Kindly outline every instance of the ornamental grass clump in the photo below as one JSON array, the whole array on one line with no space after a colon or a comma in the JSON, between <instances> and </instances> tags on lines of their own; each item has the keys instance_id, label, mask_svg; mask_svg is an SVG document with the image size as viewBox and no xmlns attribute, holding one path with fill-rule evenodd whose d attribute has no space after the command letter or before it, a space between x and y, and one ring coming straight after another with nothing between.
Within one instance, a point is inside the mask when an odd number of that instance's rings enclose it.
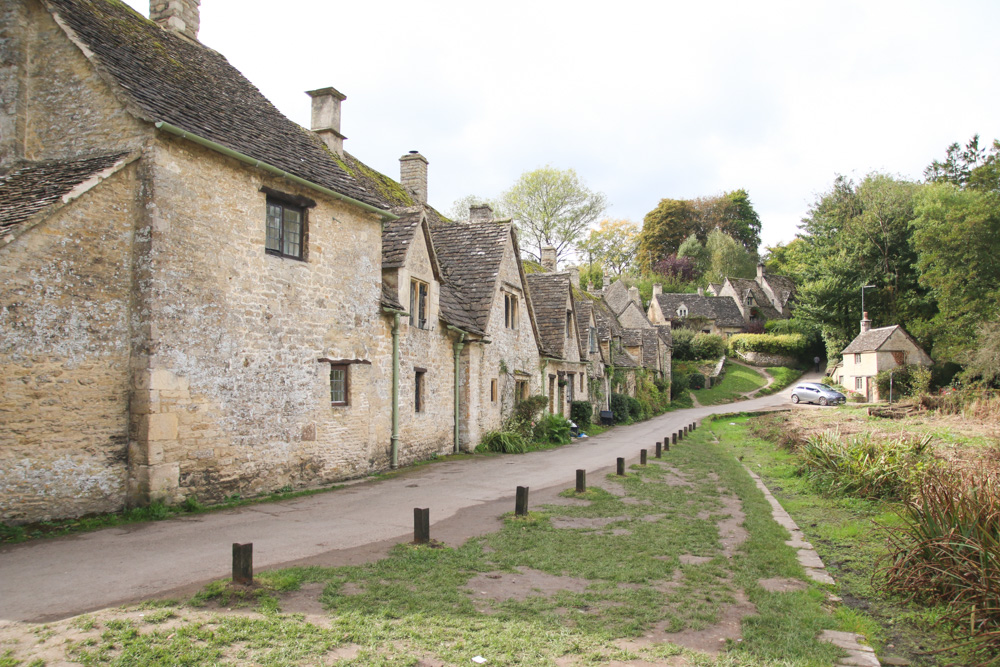
<instances>
[{"instance_id":1,"label":"ornamental grass clump","mask_svg":"<svg viewBox=\"0 0 1000 667\"><path fill-rule=\"evenodd\" d=\"M496 431L489 431L484 434L477 449L499 453L518 454L526 452L528 448L527 440L519 433L515 431L509 431L500 430Z\"/></svg>"},{"instance_id":2,"label":"ornamental grass clump","mask_svg":"<svg viewBox=\"0 0 1000 667\"><path fill-rule=\"evenodd\" d=\"M924 475L935 463L930 450L931 436L914 439L901 435L895 438L884 439L865 433L844 437L837 433L828 431L808 438L800 450L803 473L821 492L839 495L854 495L867 498L879 498L891 500L906 500L915 491Z\"/></svg>"},{"instance_id":3,"label":"ornamental grass clump","mask_svg":"<svg viewBox=\"0 0 1000 667\"><path fill-rule=\"evenodd\" d=\"M906 502L902 515L904 526L886 530L890 550L880 564L885 588L913 599L947 606L955 634L978 655L984 657L984 664L1000 664L1000 473L993 471L950 470L932 472L923 479L918 492Z\"/></svg>"}]
</instances>

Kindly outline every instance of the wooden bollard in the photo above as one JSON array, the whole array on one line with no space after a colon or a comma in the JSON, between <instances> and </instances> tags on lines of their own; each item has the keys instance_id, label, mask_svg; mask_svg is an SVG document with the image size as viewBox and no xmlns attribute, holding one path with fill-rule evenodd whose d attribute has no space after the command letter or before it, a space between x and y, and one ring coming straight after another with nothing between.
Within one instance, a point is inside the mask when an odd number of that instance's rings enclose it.
<instances>
[{"instance_id":1,"label":"wooden bollard","mask_svg":"<svg viewBox=\"0 0 1000 667\"><path fill-rule=\"evenodd\" d=\"M625 476L625 459L620 456L617 460L617 476Z\"/></svg>"},{"instance_id":2,"label":"wooden bollard","mask_svg":"<svg viewBox=\"0 0 1000 667\"><path fill-rule=\"evenodd\" d=\"M232 543L232 579L233 583L243 585L251 585L253 582L253 565L252 561L253 547L252 543L241 544Z\"/></svg>"},{"instance_id":3,"label":"wooden bollard","mask_svg":"<svg viewBox=\"0 0 1000 667\"><path fill-rule=\"evenodd\" d=\"M515 516L526 516L528 513L528 505L529 487L523 486L517 486L516 489Z\"/></svg>"},{"instance_id":4,"label":"wooden bollard","mask_svg":"<svg viewBox=\"0 0 1000 667\"><path fill-rule=\"evenodd\" d=\"M660 458L662 457L662 443L658 441L655 445L655 458L659 459Z\"/></svg>"},{"instance_id":5,"label":"wooden bollard","mask_svg":"<svg viewBox=\"0 0 1000 667\"><path fill-rule=\"evenodd\" d=\"M414 508L413 512L414 518L414 543L419 544L424 544L429 543L430 539L429 528L429 508Z\"/></svg>"},{"instance_id":6,"label":"wooden bollard","mask_svg":"<svg viewBox=\"0 0 1000 667\"><path fill-rule=\"evenodd\" d=\"M582 469L578 469L576 472L576 493L584 493L586 490L586 470Z\"/></svg>"},{"instance_id":7,"label":"wooden bollard","mask_svg":"<svg viewBox=\"0 0 1000 667\"><path fill-rule=\"evenodd\" d=\"M647 449L641 449L640 454L640 464L644 466L647 465Z\"/></svg>"}]
</instances>

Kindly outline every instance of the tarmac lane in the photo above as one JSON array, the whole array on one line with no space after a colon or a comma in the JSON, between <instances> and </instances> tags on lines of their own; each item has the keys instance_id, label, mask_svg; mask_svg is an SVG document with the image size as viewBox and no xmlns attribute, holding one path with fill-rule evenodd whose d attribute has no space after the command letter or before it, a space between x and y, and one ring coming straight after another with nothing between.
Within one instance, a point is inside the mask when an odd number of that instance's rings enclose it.
<instances>
[{"instance_id":1,"label":"tarmac lane","mask_svg":"<svg viewBox=\"0 0 1000 667\"><path fill-rule=\"evenodd\" d=\"M359 482L323 494L156 522L145 523L8 546L0 549L0 621L47 622L94 610L155 597L191 593L210 581L231 575L231 544L253 542L254 571L294 565L313 564L332 566L366 562L383 557L394 544L413 540L413 507L430 507L431 538L453 545L500 528L500 515L513 510L516 486L528 486L531 505L553 500L561 490L574 486L576 469L586 469L590 479L614 468L617 457L624 457L628 464L638 460L643 447L652 458L658 440L711 414L790 407L790 388L770 396L729 404L679 410L551 450L520 455L449 461L408 469L389 479Z\"/></svg>"}]
</instances>

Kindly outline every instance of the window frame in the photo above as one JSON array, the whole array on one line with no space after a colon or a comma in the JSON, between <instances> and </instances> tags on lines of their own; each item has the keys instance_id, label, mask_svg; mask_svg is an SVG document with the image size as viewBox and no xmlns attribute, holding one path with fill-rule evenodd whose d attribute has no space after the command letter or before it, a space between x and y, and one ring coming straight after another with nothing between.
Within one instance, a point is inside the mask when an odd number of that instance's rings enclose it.
<instances>
[{"instance_id":1,"label":"window frame","mask_svg":"<svg viewBox=\"0 0 1000 667\"><path fill-rule=\"evenodd\" d=\"M498 397L498 380L494 378L495 379L491 379L490 392L491 402L496 404Z\"/></svg>"},{"instance_id":2,"label":"window frame","mask_svg":"<svg viewBox=\"0 0 1000 667\"><path fill-rule=\"evenodd\" d=\"M426 409L426 369L420 368L414 368L414 413L423 413Z\"/></svg>"},{"instance_id":3,"label":"window frame","mask_svg":"<svg viewBox=\"0 0 1000 667\"><path fill-rule=\"evenodd\" d=\"M855 383L855 389L857 390L861 390L864 388L863 385L863 377L859 376L855 378L856 382Z\"/></svg>"},{"instance_id":4,"label":"window frame","mask_svg":"<svg viewBox=\"0 0 1000 667\"><path fill-rule=\"evenodd\" d=\"M265 253L274 256L302 261L306 261L307 231L307 212L309 200L292 196L283 197L271 191L266 191L265 214ZM286 230L285 215L292 211L298 214L298 254L289 253L285 236ZM272 238L271 233L272 207L276 208L280 213L277 226L277 248L269 246ZM293 201L300 198L305 201Z\"/></svg>"},{"instance_id":5,"label":"window frame","mask_svg":"<svg viewBox=\"0 0 1000 667\"><path fill-rule=\"evenodd\" d=\"M519 320L519 299L515 293L504 291L504 308L505 328L512 330L518 330Z\"/></svg>"},{"instance_id":6,"label":"window frame","mask_svg":"<svg viewBox=\"0 0 1000 667\"><path fill-rule=\"evenodd\" d=\"M861 362L861 356L863 356L859 353L854 353L854 363L856 364L860 364Z\"/></svg>"},{"instance_id":7,"label":"window frame","mask_svg":"<svg viewBox=\"0 0 1000 667\"><path fill-rule=\"evenodd\" d=\"M330 363L330 400L331 406L350 406L350 364L344 363ZM342 386L342 400L335 399L335 380L334 373L339 370L343 371Z\"/></svg>"},{"instance_id":8,"label":"window frame","mask_svg":"<svg viewBox=\"0 0 1000 667\"><path fill-rule=\"evenodd\" d=\"M428 313L429 309L429 284L416 278L411 278L410 285L410 326L415 326L421 329L427 329L429 321Z\"/></svg>"}]
</instances>

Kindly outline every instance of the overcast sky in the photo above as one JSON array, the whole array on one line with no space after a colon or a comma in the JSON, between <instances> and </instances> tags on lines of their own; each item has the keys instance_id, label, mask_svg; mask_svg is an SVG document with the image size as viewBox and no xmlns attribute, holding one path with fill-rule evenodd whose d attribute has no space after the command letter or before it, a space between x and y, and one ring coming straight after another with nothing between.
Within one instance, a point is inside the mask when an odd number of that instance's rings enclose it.
<instances>
[{"instance_id":1,"label":"overcast sky","mask_svg":"<svg viewBox=\"0 0 1000 667\"><path fill-rule=\"evenodd\" d=\"M444 212L462 195L495 197L525 172L545 165L575 169L587 186L608 195L608 217L640 220L663 198L693 198L745 187L762 219L764 244L791 241L808 206L841 174L858 178L875 169L919 180L927 163L944 155L947 145L979 133L986 143L1000 137L1000 38L1000 3L995 0L930 2L884 0L672 2L510 0L499 2L385 0L341 2L313 0L202 0L200 40L228 57L285 115L308 128L311 102L303 91L332 85L346 95L341 130L348 138L344 148L367 164L398 180L398 157L417 149L429 160L429 202ZM147 16L148 1L126 1Z\"/></svg>"}]
</instances>

